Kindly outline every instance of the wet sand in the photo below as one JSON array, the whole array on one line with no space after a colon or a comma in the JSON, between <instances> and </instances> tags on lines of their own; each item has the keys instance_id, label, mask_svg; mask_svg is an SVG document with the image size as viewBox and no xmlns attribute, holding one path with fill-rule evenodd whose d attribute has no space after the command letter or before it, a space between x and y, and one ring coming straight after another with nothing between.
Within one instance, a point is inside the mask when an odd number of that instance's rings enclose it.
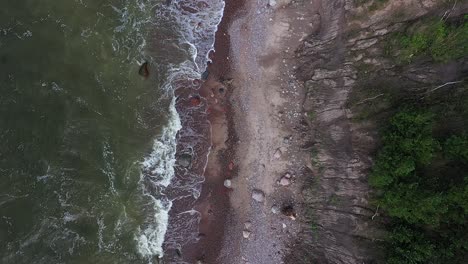
<instances>
[{"instance_id":1,"label":"wet sand","mask_svg":"<svg viewBox=\"0 0 468 264\"><path fill-rule=\"evenodd\" d=\"M289 216L278 212L272 213L271 207L291 207L295 214L301 214L300 201L300 183L281 188L276 182L286 173L299 177L308 173L305 164L309 157L299 146L298 132L293 129L303 120L301 105L288 103L302 101L304 96L294 77L294 51L300 43L305 31L310 30L306 25L309 21L297 20L302 16L307 16L312 8L304 9L290 5L290 1L280 1L272 7L267 2L226 0L224 16L216 34L215 51L209 57L214 61L208 67L209 74L199 90L205 113L210 125L209 137L210 149L204 172L204 180L201 193L194 207L200 214L198 241L186 244L181 250L184 263L236 264L243 263L282 263L289 246L300 229L300 224ZM264 201L258 202L251 198L255 189L264 194ZM232 186L228 188L224 186L225 180L231 180Z\"/></svg>"},{"instance_id":2,"label":"wet sand","mask_svg":"<svg viewBox=\"0 0 468 264\"><path fill-rule=\"evenodd\" d=\"M199 225L199 241L182 248L183 259L190 263L196 263L200 261L204 263L216 263L220 252L230 206L229 199L230 189L224 186L224 180L235 177L235 169L232 162L234 145L236 141L235 133L232 126L232 111L229 99L233 88L230 84L231 63L230 58L230 39L227 31L232 21L241 10L243 6L243 1L227 0L222 21L218 27L215 43L215 51L208 56L213 60L208 66L209 75L202 85L199 91L201 97L206 104L206 112L210 127L210 134L211 146L204 174L205 179L200 196L196 202L194 209L201 213L201 219Z\"/></svg>"}]
</instances>

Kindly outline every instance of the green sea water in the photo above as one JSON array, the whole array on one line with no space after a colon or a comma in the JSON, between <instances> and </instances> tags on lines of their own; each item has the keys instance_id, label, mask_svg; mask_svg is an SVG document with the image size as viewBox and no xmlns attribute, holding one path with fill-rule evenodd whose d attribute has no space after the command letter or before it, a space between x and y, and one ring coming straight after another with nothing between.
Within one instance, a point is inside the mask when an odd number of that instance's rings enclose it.
<instances>
[{"instance_id":1,"label":"green sea water","mask_svg":"<svg viewBox=\"0 0 468 264\"><path fill-rule=\"evenodd\" d=\"M139 253L138 236L148 223L147 212L154 199L143 194L141 183L141 161L152 149L154 139L168 123L171 98L161 87L164 82L165 68L157 63L157 59L167 56L167 50L148 49L148 43L154 40L157 28L154 19L154 13L158 3L150 0L13 0L0 3L0 263L147 263L153 256L144 256ZM145 61L151 62L149 79L138 75L139 65Z\"/></svg>"}]
</instances>

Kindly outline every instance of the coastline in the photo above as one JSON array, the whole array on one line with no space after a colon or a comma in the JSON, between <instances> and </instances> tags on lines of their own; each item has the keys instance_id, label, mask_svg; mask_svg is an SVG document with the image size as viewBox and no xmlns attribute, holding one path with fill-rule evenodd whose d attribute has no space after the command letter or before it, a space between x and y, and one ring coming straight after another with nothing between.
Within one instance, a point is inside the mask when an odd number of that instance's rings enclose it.
<instances>
[{"instance_id":1,"label":"coastline","mask_svg":"<svg viewBox=\"0 0 468 264\"><path fill-rule=\"evenodd\" d=\"M209 56L214 62L208 66L209 76L200 89L200 95L206 99L208 118L211 125L211 147L204 176L202 191L194 209L201 213L199 241L182 249L185 259L190 263L282 263L302 226L300 221L293 220L303 215L300 196L301 180L310 174L307 164L309 155L301 148L303 144L299 130L303 117L301 104L291 104L287 102L300 102L304 97L304 92L295 78L295 51L301 43L302 38L310 29L300 17L313 17L310 5L305 9L285 1L258 3L254 1L236 2L226 0L225 13L216 33L215 52ZM290 177L284 185L278 183L286 174ZM253 198L253 193L260 193L262 197L260 202ZM228 188L223 185L226 179L233 185Z\"/></svg>"},{"instance_id":2,"label":"coastline","mask_svg":"<svg viewBox=\"0 0 468 264\"><path fill-rule=\"evenodd\" d=\"M237 2L227 0L224 15L218 28L214 45L216 52L210 54L209 74L199 90L209 123L210 147L205 169L202 191L193 208L200 213L199 234L196 242L182 248L184 263L242 264L247 263L301 263L308 260L317 263L359 263L381 258L376 241L381 241L382 231L379 220L373 221L377 211L369 201L372 191L367 184L368 172L372 164L372 149L376 135L352 122L353 114L347 104L350 92L358 78L355 62L351 57L353 51L366 49L374 44L373 39L353 39L348 22L359 17L346 16L360 8L341 0L331 3L319 1L303 2L288 0L243 1ZM374 26L385 21L385 17L374 13ZM372 31L367 21L352 26ZM381 12L388 15L393 13L388 9ZM380 31L375 34L386 34Z\"/></svg>"},{"instance_id":3,"label":"coastline","mask_svg":"<svg viewBox=\"0 0 468 264\"><path fill-rule=\"evenodd\" d=\"M218 258L223 246L222 242L224 238L230 205L229 198L231 190L224 185L225 180L229 180L237 175L232 164L235 148L236 138L232 120L233 110L230 102L230 98L233 92L231 82L232 65L230 60L231 48L231 42L228 30L234 18L243 9L244 1L227 1L225 3L224 13L215 36L214 51L210 53L209 58L213 61L207 66L208 77L200 89L200 95L207 100L207 111L211 129L211 147L204 175L205 179L200 196L194 208L201 213L201 218L199 228L201 239L187 250L189 263L219 263Z\"/></svg>"},{"instance_id":4,"label":"coastline","mask_svg":"<svg viewBox=\"0 0 468 264\"><path fill-rule=\"evenodd\" d=\"M232 111L229 99L232 93L230 82L231 64L229 59L230 53L230 40L227 31L234 17L242 10L243 1L226 1L223 16L215 36L214 50L207 56L213 61L207 65L207 74L206 78L197 89L199 97L195 98L195 104L200 105L199 110L191 115L199 121L197 132L206 137L206 141L203 145L202 150L197 150L201 154L208 152L207 157L197 157L195 167L191 165L191 173L203 173L204 178L199 196L192 205L194 210L199 212L198 234L197 238L186 238L193 239L194 243L187 243L175 252L169 252L169 258L165 255L165 259L176 259L182 260L186 263L218 263L217 259L221 250L225 227L229 210L229 196L230 190L224 186L225 179L230 179L235 176L235 171L232 167L232 160L235 141L235 134L232 124ZM195 105L191 89L184 89L178 93L180 112L184 112ZM175 206L179 210L184 207L183 202ZM203 125L205 121L209 122Z\"/></svg>"}]
</instances>

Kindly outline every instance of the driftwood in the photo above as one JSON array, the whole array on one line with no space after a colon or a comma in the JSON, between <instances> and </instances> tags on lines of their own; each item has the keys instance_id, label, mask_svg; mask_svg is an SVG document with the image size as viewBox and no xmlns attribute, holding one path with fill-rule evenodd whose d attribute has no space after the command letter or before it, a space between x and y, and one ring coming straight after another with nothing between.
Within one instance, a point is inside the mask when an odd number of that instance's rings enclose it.
<instances>
[{"instance_id":1,"label":"driftwood","mask_svg":"<svg viewBox=\"0 0 468 264\"><path fill-rule=\"evenodd\" d=\"M365 103L369 101L371 101L380 97L384 95L384 93L380 93L382 94L379 94L373 97L369 98L367 98L357 103L356 105L360 105Z\"/></svg>"},{"instance_id":2,"label":"driftwood","mask_svg":"<svg viewBox=\"0 0 468 264\"><path fill-rule=\"evenodd\" d=\"M378 211L379 209L379 205L378 205L374 214L371 218L373 221L375 217L379 215Z\"/></svg>"},{"instance_id":3,"label":"driftwood","mask_svg":"<svg viewBox=\"0 0 468 264\"><path fill-rule=\"evenodd\" d=\"M427 95L437 90L446 86L451 85L457 84L462 82L464 81L451 81L453 82L448 82L444 84L438 86L425 92L423 97L421 98L423 98Z\"/></svg>"}]
</instances>

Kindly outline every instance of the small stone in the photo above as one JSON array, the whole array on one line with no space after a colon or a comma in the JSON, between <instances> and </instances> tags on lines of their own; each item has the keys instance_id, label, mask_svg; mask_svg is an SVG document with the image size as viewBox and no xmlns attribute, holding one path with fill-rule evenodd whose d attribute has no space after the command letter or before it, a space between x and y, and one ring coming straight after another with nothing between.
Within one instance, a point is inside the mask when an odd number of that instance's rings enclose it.
<instances>
[{"instance_id":1,"label":"small stone","mask_svg":"<svg viewBox=\"0 0 468 264\"><path fill-rule=\"evenodd\" d=\"M231 188L232 184L231 180L227 179L224 181L224 186L227 188Z\"/></svg>"},{"instance_id":2,"label":"small stone","mask_svg":"<svg viewBox=\"0 0 468 264\"><path fill-rule=\"evenodd\" d=\"M285 177L282 177L279 182L279 185L284 186L289 186L291 183L290 179Z\"/></svg>"},{"instance_id":3,"label":"small stone","mask_svg":"<svg viewBox=\"0 0 468 264\"><path fill-rule=\"evenodd\" d=\"M289 179L292 177L291 174L287 173L282 177Z\"/></svg>"},{"instance_id":4,"label":"small stone","mask_svg":"<svg viewBox=\"0 0 468 264\"><path fill-rule=\"evenodd\" d=\"M284 229L286 228L286 224L284 223L282 223L283 230Z\"/></svg>"},{"instance_id":5,"label":"small stone","mask_svg":"<svg viewBox=\"0 0 468 264\"><path fill-rule=\"evenodd\" d=\"M276 6L277 3L276 0L269 0L268 3L268 5L272 7Z\"/></svg>"},{"instance_id":6,"label":"small stone","mask_svg":"<svg viewBox=\"0 0 468 264\"><path fill-rule=\"evenodd\" d=\"M252 232L250 232L246 230L244 230L243 233L243 237L246 239L248 239L251 233Z\"/></svg>"},{"instance_id":7,"label":"small stone","mask_svg":"<svg viewBox=\"0 0 468 264\"><path fill-rule=\"evenodd\" d=\"M232 171L234 168L234 163L231 161L228 165L228 169Z\"/></svg>"},{"instance_id":8,"label":"small stone","mask_svg":"<svg viewBox=\"0 0 468 264\"><path fill-rule=\"evenodd\" d=\"M277 149L274 154L274 158L277 159L279 159L281 157L282 153L283 152L279 149Z\"/></svg>"},{"instance_id":9,"label":"small stone","mask_svg":"<svg viewBox=\"0 0 468 264\"><path fill-rule=\"evenodd\" d=\"M250 221L246 221L244 224L246 230L249 230L251 228L252 224Z\"/></svg>"},{"instance_id":10,"label":"small stone","mask_svg":"<svg viewBox=\"0 0 468 264\"><path fill-rule=\"evenodd\" d=\"M280 208L276 205L273 205L271 209L271 212L274 214L278 214L280 212Z\"/></svg>"},{"instance_id":11,"label":"small stone","mask_svg":"<svg viewBox=\"0 0 468 264\"><path fill-rule=\"evenodd\" d=\"M253 189L252 197L255 201L259 202L263 202L265 198L265 196L263 192L263 191L256 189L254 191Z\"/></svg>"}]
</instances>

